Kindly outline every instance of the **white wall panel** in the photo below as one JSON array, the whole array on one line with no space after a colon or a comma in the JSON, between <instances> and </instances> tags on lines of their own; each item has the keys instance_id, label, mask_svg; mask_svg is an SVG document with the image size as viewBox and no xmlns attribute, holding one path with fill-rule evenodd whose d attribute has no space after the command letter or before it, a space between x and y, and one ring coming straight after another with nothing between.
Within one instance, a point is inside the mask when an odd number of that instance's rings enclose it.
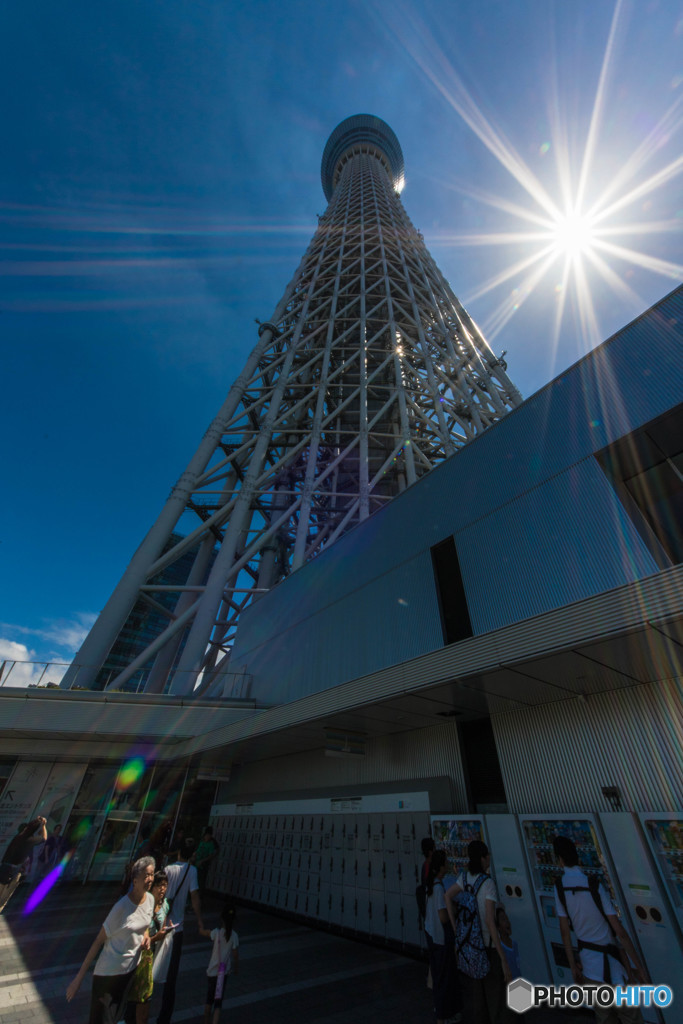
<instances>
[{"instance_id":1,"label":"white wall panel","mask_svg":"<svg viewBox=\"0 0 683 1024\"><path fill-rule=\"evenodd\" d=\"M564 814L578 812L610 812L614 809L601 791L603 786L615 786L620 790L623 811L673 811L683 806L683 685L679 679L622 690L491 716L511 813Z\"/></svg>"},{"instance_id":2,"label":"white wall panel","mask_svg":"<svg viewBox=\"0 0 683 1024\"><path fill-rule=\"evenodd\" d=\"M238 781L222 784L220 795L221 802L228 802L238 794L240 801L259 801L263 794L271 794L275 789L280 799L288 792L299 795L312 789L324 789L333 797L335 788L372 784L381 793L381 783L444 777L451 778L453 813L464 811L467 806L465 784L456 726L451 723L366 740L366 756L355 758L329 758L324 756L323 750L298 754L246 764L242 768Z\"/></svg>"}]
</instances>

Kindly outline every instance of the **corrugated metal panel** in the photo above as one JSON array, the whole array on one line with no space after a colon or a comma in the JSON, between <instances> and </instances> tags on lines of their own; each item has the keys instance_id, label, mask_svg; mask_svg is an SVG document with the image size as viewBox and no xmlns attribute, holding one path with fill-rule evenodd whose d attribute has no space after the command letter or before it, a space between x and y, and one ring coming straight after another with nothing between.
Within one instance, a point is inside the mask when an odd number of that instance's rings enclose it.
<instances>
[{"instance_id":1,"label":"corrugated metal panel","mask_svg":"<svg viewBox=\"0 0 683 1024\"><path fill-rule=\"evenodd\" d=\"M240 665L246 660L253 679L251 697L267 702L292 701L323 688L335 686L353 677L410 659L443 644L436 591L431 563L428 555L421 555L366 585L360 594L354 592L325 605L326 594L319 593L301 599L305 607L317 609L302 620L299 608L296 621L280 634L274 633L256 649L246 652L243 646L236 645L233 662Z\"/></svg>"},{"instance_id":2,"label":"corrugated metal panel","mask_svg":"<svg viewBox=\"0 0 683 1024\"><path fill-rule=\"evenodd\" d=\"M471 617L475 634L492 630L657 572L658 567L595 460L590 458L554 477L456 535Z\"/></svg>"},{"instance_id":3,"label":"corrugated metal panel","mask_svg":"<svg viewBox=\"0 0 683 1024\"><path fill-rule=\"evenodd\" d=\"M526 710L494 715L492 719L510 810L515 813L572 813L613 810L601 792L602 786L616 786L620 792L624 811L675 811L683 807L683 686L679 680L645 685Z\"/></svg>"},{"instance_id":4,"label":"corrugated metal panel","mask_svg":"<svg viewBox=\"0 0 683 1024\"><path fill-rule=\"evenodd\" d=\"M372 704L412 690L416 691L451 679L463 679L505 664L511 665L566 647L584 644L592 639L622 634L646 623L678 616L683 602L683 566L676 566L653 577L501 629L486 635L472 638L398 665L353 680L337 687L325 689L296 701L257 713L238 726L217 729L188 742L182 751L188 754L283 729L339 712Z\"/></svg>"},{"instance_id":5,"label":"corrugated metal panel","mask_svg":"<svg viewBox=\"0 0 683 1024\"><path fill-rule=\"evenodd\" d=\"M244 765L239 776L239 801L258 801L263 794L280 794L295 793L299 796L308 791L322 789L333 795L335 787L395 782L447 776L452 780L454 808L467 809L466 792L457 729L453 723L418 730L368 739L365 757L342 759L326 758L322 751L314 754L308 752ZM232 783L222 793L232 792Z\"/></svg>"}]
</instances>

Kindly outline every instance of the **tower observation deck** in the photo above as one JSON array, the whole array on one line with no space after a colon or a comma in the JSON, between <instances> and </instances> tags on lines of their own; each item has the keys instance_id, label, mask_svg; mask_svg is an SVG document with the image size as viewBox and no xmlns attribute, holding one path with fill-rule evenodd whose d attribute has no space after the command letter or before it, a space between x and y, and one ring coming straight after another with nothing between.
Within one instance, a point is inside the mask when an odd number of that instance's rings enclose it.
<instances>
[{"instance_id":1,"label":"tower observation deck","mask_svg":"<svg viewBox=\"0 0 683 1024\"><path fill-rule=\"evenodd\" d=\"M107 685L116 688L143 684L147 692L202 693L222 688L230 676L231 644L241 610L506 414L522 398L441 273L399 200L404 178L403 152L393 131L378 117L362 114L347 118L332 133L323 152L321 179L328 206L298 268L270 319L259 326L257 343L184 472L61 683L91 688L132 607L141 600L166 616L169 625ZM190 574L169 600L173 586L159 581L165 569L191 550L196 552Z\"/></svg>"}]
</instances>

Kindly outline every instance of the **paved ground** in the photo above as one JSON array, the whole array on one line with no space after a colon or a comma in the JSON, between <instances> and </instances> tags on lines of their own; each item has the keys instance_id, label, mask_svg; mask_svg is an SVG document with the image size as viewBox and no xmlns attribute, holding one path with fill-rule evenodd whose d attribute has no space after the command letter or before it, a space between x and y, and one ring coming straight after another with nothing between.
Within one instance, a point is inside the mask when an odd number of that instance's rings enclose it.
<instances>
[{"instance_id":1,"label":"paved ground","mask_svg":"<svg viewBox=\"0 0 683 1024\"><path fill-rule=\"evenodd\" d=\"M426 965L394 952L309 928L283 918L241 908L236 927L241 944L240 973L227 981L222 1018L231 1024L346 1024L351 1021L361 1024L432 1024L430 995L425 985ZM57 887L29 917L22 914L27 888L21 888L0 918L0 1024L85 1024L88 1016L90 976L71 1005L64 998L65 987L73 977L118 892L110 885L68 885ZM189 909L174 1023L201 1021L210 943L199 936ZM517 1018L525 1024L586 1024L593 1016L584 1012L540 1012ZM208 896L205 902L206 927L216 926L219 901ZM153 1000L150 1020L155 1021L159 1001Z\"/></svg>"}]
</instances>

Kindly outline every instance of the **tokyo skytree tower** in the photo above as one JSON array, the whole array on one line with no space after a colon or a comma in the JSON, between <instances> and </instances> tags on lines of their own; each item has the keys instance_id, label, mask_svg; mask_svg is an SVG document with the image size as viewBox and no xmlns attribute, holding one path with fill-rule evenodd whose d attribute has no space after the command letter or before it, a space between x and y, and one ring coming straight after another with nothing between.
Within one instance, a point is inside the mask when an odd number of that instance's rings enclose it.
<instances>
[{"instance_id":1,"label":"tokyo skytree tower","mask_svg":"<svg viewBox=\"0 0 683 1024\"><path fill-rule=\"evenodd\" d=\"M141 602L161 616L162 625L144 650L106 684L120 689L143 670L146 692L199 693L215 686L228 671L232 640L242 609L521 403L521 396L439 270L400 202L405 164L399 143L390 127L374 115L357 115L344 120L332 133L323 152L321 176L328 205L302 261L270 319L259 326L258 341L186 469L67 672L62 686L92 687L130 611ZM182 583L164 581L182 557Z\"/></svg>"}]
</instances>

